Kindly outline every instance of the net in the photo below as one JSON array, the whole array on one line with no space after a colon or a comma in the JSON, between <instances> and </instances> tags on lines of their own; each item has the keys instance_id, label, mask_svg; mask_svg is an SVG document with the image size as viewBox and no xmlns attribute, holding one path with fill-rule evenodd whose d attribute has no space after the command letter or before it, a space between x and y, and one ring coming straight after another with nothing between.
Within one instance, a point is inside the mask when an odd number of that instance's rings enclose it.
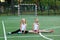
<instances>
[{"instance_id":1,"label":"net","mask_svg":"<svg viewBox=\"0 0 60 40\"><path fill-rule=\"evenodd\" d=\"M37 15L37 5L35 4L21 4L17 6L17 5L14 6L18 8L18 15Z\"/></svg>"}]
</instances>

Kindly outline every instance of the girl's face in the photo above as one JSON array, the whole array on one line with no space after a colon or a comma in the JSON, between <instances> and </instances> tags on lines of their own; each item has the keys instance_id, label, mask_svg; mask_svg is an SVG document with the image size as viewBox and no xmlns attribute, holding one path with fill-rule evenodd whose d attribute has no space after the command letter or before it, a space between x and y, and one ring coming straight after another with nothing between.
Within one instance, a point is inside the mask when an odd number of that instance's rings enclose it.
<instances>
[{"instance_id":1,"label":"girl's face","mask_svg":"<svg viewBox=\"0 0 60 40\"><path fill-rule=\"evenodd\" d=\"M37 24L39 20L37 19L35 19L35 21Z\"/></svg>"},{"instance_id":2,"label":"girl's face","mask_svg":"<svg viewBox=\"0 0 60 40\"><path fill-rule=\"evenodd\" d=\"M24 19L22 19L22 23L26 23L26 20Z\"/></svg>"}]
</instances>

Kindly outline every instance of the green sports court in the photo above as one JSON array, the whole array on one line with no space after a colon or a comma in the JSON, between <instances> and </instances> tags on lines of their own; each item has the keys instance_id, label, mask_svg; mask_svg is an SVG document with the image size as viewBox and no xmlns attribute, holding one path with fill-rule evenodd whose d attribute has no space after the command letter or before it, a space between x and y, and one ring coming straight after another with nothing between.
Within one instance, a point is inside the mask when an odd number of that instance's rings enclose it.
<instances>
[{"instance_id":1,"label":"green sports court","mask_svg":"<svg viewBox=\"0 0 60 40\"><path fill-rule=\"evenodd\" d=\"M27 30L31 30L32 28L32 24L34 21L35 16L23 15L21 16L0 16L0 40L4 40L5 38L4 39L5 35L4 37L4 31L2 21L3 19L4 23L5 27L4 25L5 28L7 40L48 40L42 37L40 36L42 35L36 34L28 34L30 33L26 34L15 34L9 35L6 33L19 29L21 17L24 18L26 18L28 26L27 24ZM60 40L60 16L38 16L40 25L40 29L43 30L43 29L48 30L53 29L55 31L52 33L43 33L41 34L49 38L56 40Z\"/></svg>"},{"instance_id":2,"label":"green sports court","mask_svg":"<svg viewBox=\"0 0 60 40\"><path fill-rule=\"evenodd\" d=\"M60 40L60 0L0 0L0 40ZM39 19L39 25L40 23L39 29L42 30L52 30L55 32L49 33L41 33L35 34L33 33L21 34L16 33L18 34L13 34L9 35L8 32L11 32L16 30L20 28L20 22L22 18L25 18L27 22L27 30L32 30L32 24L34 23L34 19L37 18Z\"/></svg>"}]
</instances>

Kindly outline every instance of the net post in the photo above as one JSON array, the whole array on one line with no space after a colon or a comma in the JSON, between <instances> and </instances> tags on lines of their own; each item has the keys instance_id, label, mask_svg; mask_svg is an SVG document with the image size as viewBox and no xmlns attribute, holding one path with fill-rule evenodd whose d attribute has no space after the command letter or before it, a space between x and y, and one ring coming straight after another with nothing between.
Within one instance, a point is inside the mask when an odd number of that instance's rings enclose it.
<instances>
[{"instance_id":1,"label":"net post","mask_svg":"<svg viewBox=\"0 0 60 40\"><path fill-rule=\"evenodd\" d=\"M18 0L18 17L20 14L20 0Z\"/></svg>"},{"instance_id":2,"label":"net post","mask_svg":"<svg viewBox=\"0 0 60 40\"><path fill-rule=\"evenodd\" d=\"M18 0L18 17L21 13L20 12L20 5L23 0Z\"/></svg>"},{"instance_id":3,"label":"net post","mask_svg":"<svg viewBox=\"0 0 60 40\"><path fill-rule=\"evenodd\" d=\"M37 5L35 3L35 16L37 16Z\"/></svg>"},{"instance_id":4,"label":"net post","mask_svg":"<svg viewBox=\"0 0 60 40\"><path fill-rule=\"evenodd\" d=\"M18 3L18 17L20 14L20 5Z\"/></svg>"}]
</instances>

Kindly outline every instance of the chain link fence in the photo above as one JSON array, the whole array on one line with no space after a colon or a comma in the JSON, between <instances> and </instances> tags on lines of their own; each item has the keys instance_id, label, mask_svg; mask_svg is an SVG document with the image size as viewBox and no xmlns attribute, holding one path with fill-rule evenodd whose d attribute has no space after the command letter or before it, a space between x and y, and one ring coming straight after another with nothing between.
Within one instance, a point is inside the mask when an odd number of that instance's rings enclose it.
<instances>
[{"instance_id":1,"label":"chain link fence","mask_svg":"<svg viewBox=\"0 0 60 40\"><path fill-rule=\"evenodd\" d=\"M60 0L45 0L47 1L43 0L44 1L41 0L39 1L37 7L38 5L38 10L37 8L38 12L37 10L38 14L39 15L60 15ZM5 2L0 2L0 15L17 15L18 13L18 8L14 6L19 4L17 3L19 2L17 2L13 0L12 0L8 2L7 1ZM32 9L27 7L28 9L25 10L25 11L29 9ZM21 3L26 3L24 1ZM22 6L21 9L24 9ZM29 2L28 0L28 2L27 5Z\"/></svg>"}]
</instances>

